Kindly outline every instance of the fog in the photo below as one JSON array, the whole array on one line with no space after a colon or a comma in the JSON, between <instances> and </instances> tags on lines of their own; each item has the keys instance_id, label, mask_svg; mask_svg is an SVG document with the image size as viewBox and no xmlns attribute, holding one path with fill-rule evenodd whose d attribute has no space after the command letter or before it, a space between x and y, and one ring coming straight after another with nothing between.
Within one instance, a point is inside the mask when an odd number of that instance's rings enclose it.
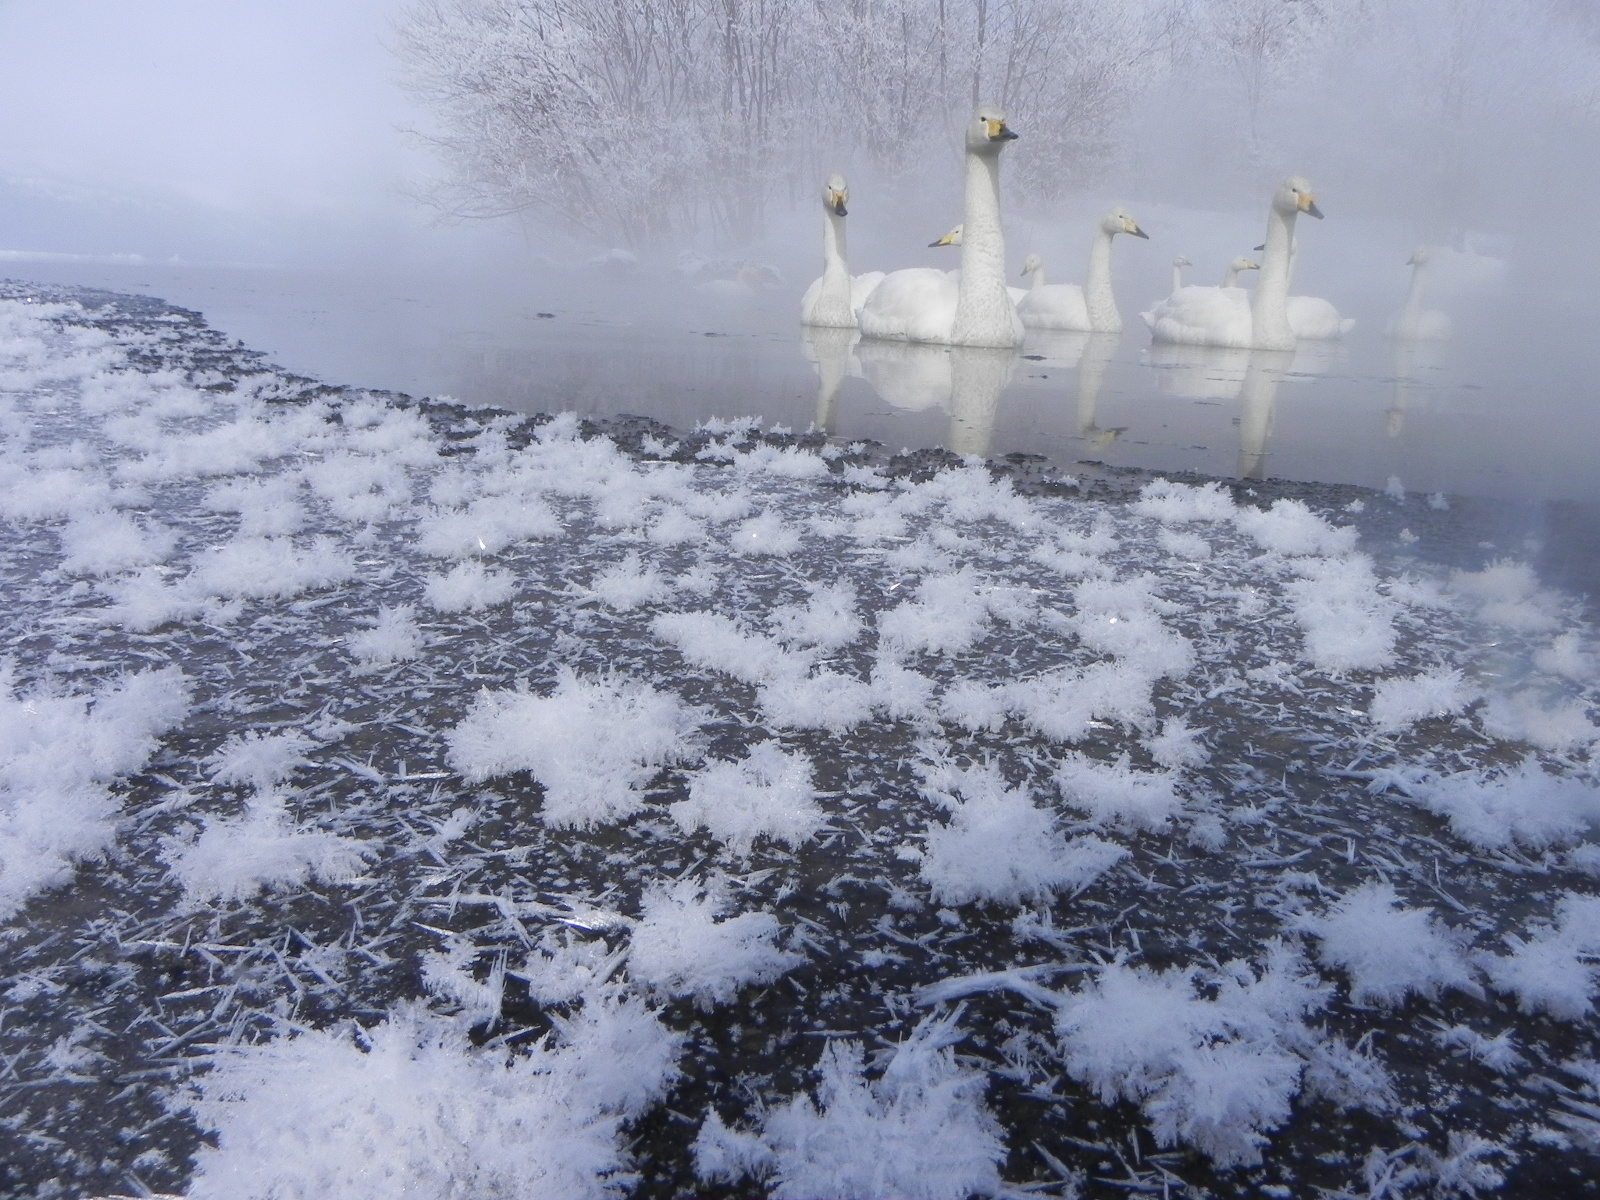
<instances>
[{"instance_id":1,"label":"fog","mask_svg":"<svg viewBox=\"0 0 1600 1200\"><path fill-rule=\"evenodd\" d=\"M746 5L732 34L694 0L623 10L591 0L307 3L66 1L0 5L0 253L7 274L150 292L187 305L293 368L360 385L449 394L513 407L645 412L676 424L741 412L901 444L951 444L950 397L908 406L890 368L847 355L832 395L793 317L820 258L818 183L831 170L849 175L852 269L956 265L955 252L926 245L960 219L959 127L975 95L1004 103L1019 136L1003 168L1010 271L1036 251L1056 283L1080 279L1094 222L1112 202L1131 206L1151 240L1117 242L1114 285L1128 329L1100 368L1085 373L1081 353L1047 353L1014 369L978 452L1043 448L1052 458L1322 479L1538 498L1600 497L1600 477L1583 448L1600 435L1592 330L1600 225L1600 19L1576 0L1324 0L1157 0L1110 9L1081 3L813 6L782 0ZM1152 351L1138 312L1169 292L1173 258L1191 260L1187 282L1217 283L1227 261L1261 243L1267 194L1291 170L1311 177L1326 221L1300 223L1295 290L1333 300L1353 332L1292 365L1259 454L1238 443L1240 373L1227 363ZM1402 355L1383 334L1405 300L1415 247L1436 246L1427 304L1451 316L1454 340ZM1093 420L1078 419L1091 373Z\"/></svg>"}]
</instances>

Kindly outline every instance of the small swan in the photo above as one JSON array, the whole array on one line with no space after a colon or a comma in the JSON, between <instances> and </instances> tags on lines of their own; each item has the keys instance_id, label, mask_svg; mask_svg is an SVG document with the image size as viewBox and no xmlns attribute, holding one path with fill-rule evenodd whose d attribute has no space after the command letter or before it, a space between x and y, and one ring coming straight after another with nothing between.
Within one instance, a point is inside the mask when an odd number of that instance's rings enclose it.
<instances>
[{"instance_id":1,"label":"small swan","mask_svg":"<svg viewBox=\"0 0 1600 1200\"><path fill-rule=\"evenodd\" d=\"M1388 333L1391 338L1421 341L1447 341L1452 337L1451 319L1446 312L1423 308L1427 272L1433 255L1432 247L1419 246L1406 262L1413 270L1410 286L1404 306L1389 325Z\"/></svg>"},{"instance_id":2,"label":"small swan","mask_svg":"<svg viewBox=\"0 0 1600 1200\"><path fill-rule=\"evenodd\" d=\"M848 186L843 176L834 173L824 184L823 272L806 290L801 301L801 323L809 326L855 328L861 308L870 292L884 277L884 272L871 272L852 277L848 269L845 218L847 214Z\"/></svg>"},{"instance_id":3,"label":"small swan","mask_svg":"<svg viewBox=\"0 0 1600 1200\"><path fill-rule=\"evenodd\" d=\"M1260 264L1249 258L1241 255L1236 257L1230 262L1221 285L1224 288L1234 288L1239 286L1238 279L1240 272L1248 270L1260 270Z\"/></svg>"},{"instance_id":4,"label":"small swan","mask_svg":"<svg viewBox=\"0 0 1600 1200\"><path fill-rule=\"evenodd\" d=\"M1185 286L1142 315L1156 342L1264 349L1293 349L1298 338L1289 318L1288 290L1291 273L1291 247L1296 219L1302 213L1321 219L1310 182L1303 177L1293 176L1285 180L1274 193L1268 212L1268 234L1260 269L1261 279L1253 299L1245 289Z\"/></svg>"},{"instance_id":5,"label":"small swan","mask_svg":"<svg viewBox=\"0 0 1600 1200\"><path fill-rule=\"evenodd\" d=\"M1172 267L1172 283L1171 292L1175 293L1183 288L1182 275L1182 268L1192 265L1191 261L1180 255L1173 260Z\"/></svg>"},{"instance_id":6,"label":"small swan","mask_svg":"<svg viewBox=\"0 0 1600 1200\"><path fill-rule=\"evenodd\" d=\"M978 107L965 134L965 190L959 279L933 268L911 268L890 273L869 295L858 320L863 334L870 338L1010 348L1020 344L1024 330L1006 288L1004 243L999 205L999 160L1002 147L1018 136L1007 127L1003 110L987 105Z\"/></svg>"},{"instance_id":7,"label":"small swan","mask_svg":"<svg viewBox=\"0 0 1600 1200\"><path fill-rule=\"evenodd\" d=\"M1123 325L1111 286L1111 248L1114 235L1121 233L1148 239L1126 208L1115 207L1101 219L1091 250L1085 284L1044 284L1042 261L1031 255L1023 274L1034 274L1033 288L1017 303L1019 315L1027 328L1110 333L1121 332Z\"/></svg>"}]
</instances>

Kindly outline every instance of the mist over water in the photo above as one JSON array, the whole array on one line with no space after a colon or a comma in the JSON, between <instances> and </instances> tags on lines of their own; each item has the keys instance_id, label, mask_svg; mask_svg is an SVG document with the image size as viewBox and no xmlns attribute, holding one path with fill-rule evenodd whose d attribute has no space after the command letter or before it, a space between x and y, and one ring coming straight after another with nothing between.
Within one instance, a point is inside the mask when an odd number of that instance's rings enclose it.
<instances>
[{"instance_id":1,"label":"mist over water","mask_svg":"<svg viewBox=\"0 0 1600 1200\"><path fill-rule=\"evenodd\" d=\"M534 411L637 412L677 425L748 412L794 428L823 424L842 437L1175 470L1346 482L1527 500L1600 498L1600 473L1587 449L1600 433L1594 322L1596 134L1600 29L1586 7L1549 0L1296 5L1240 0L1137 6L1110 22L1079 6L995 5L980 53L967 26L945 31L945 87L913 121L831 54L829 18L797 5L784 52L812 66L772 111L790 132L778 151L705 120L674 147L705 156L683 177L641 175L663 219L650 229L582 217L534 161L519 213L450 225L420 198L461 208L464 179L486 204L483 146L432 147L401 130L452 135L438 80L419 67L417 38L515 4L444 5L426 12L382 0L344 8L331 26L312 7L156 4L137 20L86 0L51 10L0 9L9 47L8 102L22 117L0 143L0 264L8 275L150 292L203 311L214 324L292 368L338 381ZM946 349L816 347L796 323L798 297L821 261L816 185L825 169L849 175L852 270L956 265L956 251L925 245L960 219L959 123L975 85L1007 105L1019 134L1003 169L1009 272L1036 251L1054 282L1080 281L1095 220L1113 202L1131 206L1151 240L1117 240L1113 281L1127 330L1117 341L1033 337L986 398L956 397ZM1186 282L1217 283L1227 261L1261 243L1268 192L1290 170L1311 176L1327 221L1301 221L1294 291L1329 298L1356 326L1339 342L1307 343L1285 364L1193 347L1153 346L1137 314L1169 292L1173 258L1187 257ZM1451 318L1451 341L1404 343L1384 336L1407 296L1409 255L1421 244L1438 247L1425 302ZM602 132L617 154L652 118L639 110ZM737 228L726 213L758 193L760 217ZM1029 84L1054 63L1077 91ZM608 187L624 198L639 181L613 168ZM600 135L569 123L559 135L579 145ZM511 147L557 155L537 138ZM121 104L125 123L96 118Z\"/></svg>"}]
</instances>

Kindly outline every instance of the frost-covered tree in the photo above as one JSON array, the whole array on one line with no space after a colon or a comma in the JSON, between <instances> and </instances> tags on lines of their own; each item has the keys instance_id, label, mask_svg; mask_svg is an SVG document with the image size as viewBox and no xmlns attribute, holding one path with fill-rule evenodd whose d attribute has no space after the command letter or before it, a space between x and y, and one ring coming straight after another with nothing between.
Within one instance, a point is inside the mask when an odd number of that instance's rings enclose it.
<instances>
[{"instance_id":1,"label":"frost-covered tree","mask_svg":"<svg viewBox=\"0 0 1600 1200\"><path fill-rule=\"evenodd\" d=\"M1108 160L1116 144L1118 103L1152 77L1161 58L1160 22L1146 19L1163 4L1108 5L1079 0L421 0L400 24L399 46L410 85L435 113L439 129L430 136L450 170L434 199L453 213L483 216L534 210L559 217L600 238L643 244L706 225L738 241L755 234L771 198L811 194L815 175L846 159L907 187L949 140L977 97L1007 105L1031 146L1016 181L1022 193L1046 199L1083 182Z\"/></svg>"}]
</instances>

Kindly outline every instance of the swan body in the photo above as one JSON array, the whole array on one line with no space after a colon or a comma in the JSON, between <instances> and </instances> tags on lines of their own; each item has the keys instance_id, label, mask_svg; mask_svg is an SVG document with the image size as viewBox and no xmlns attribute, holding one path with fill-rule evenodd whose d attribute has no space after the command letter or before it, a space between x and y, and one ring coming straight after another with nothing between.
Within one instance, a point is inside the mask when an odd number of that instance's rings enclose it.
<instances>
[{"instance_id":1,"label":"swan body","mask_svg":"<svg viewBox=\"0 0 1600 1200\"><path fill-rule=\"evenodd\" d=\"M1413 267L1412 279L1405 304L1391 323L1388 332L1392 338L1419 341L1447 341L1452 337L1451 319L1448 314L1438 310L1425 309L1423 305L1427 270L1433 253L1428 246L1417 247L1407 263Z\"/></svg>"},{"instance_id":2,"label":"swan body","mask_svg":"<svg viewBox=\"0 0 1600 1200\"><path fill-rule=\"evenodd\" d=\"M806 289L801 302L801 322L808 326L854 328L861 308L870 292L883 277L882 271L852 277L848 271L845 219L847 215L848 185L842 176L834 173L824 184L823 273Z\"/></svg>"},{"instance_id":3,"label":"swan body","mask_svg":"<svg viewBox=\"0 0 1600 1200\"><path fill-rule=\"evenodd\" d=\"M1309 180L1293 175L1277 188L1269 207L1267 237L1260 269L1262 278L1253 298L1242 288L1183 287L1142 315L1156 341L1213 346L1266 349L1293 349L1298 338L1289 318L1288 290L1292 266L1291 250L1295 221L1302 212L1321 219Z\"/></svg>"},{"instance_id":4,"label":"swan body","mask_svg":"<svg viewBox=\"0 0 1600 1200\"><path fill-rule=\"evenodd\" d=\"M1005 253L999 206L999 157L1002 146L1017 136L1006 125L1003 110L987 105L978 108L966 131L965 184L959 277L924 267L892 272L868 295L858 321L863 334L870 338L1009 348L1020 344L1024 330L1005 283Z\"/></svg>"},{"instance_id":5,"label":"swan body","mask_svg":"<svg viewBox=\"0 0 1600 1200\"><path fill-rule=\"evenodd\" d=\"M1186 285L1141 315L1157 342L1226 348L1247 349L1251 347L1254 329L1250 292L1243 288Z\"/></svg>"},{"instance_id":6,"label":"swan body","mask_svg":"<svg viewBox=\"0 0 1600 1200\"><path fill-rule=\"evenodd\" d=\"M1027 328L1091 332L1119 333L1124 328L1111 285L1111 248L1114 235L1124 233L1141 238L1148 238L1127 209L1116 207L1101 219L1091 250L1084 284L1049 285L1043 282L1043 266L1037 256L1030 256L1023 273L1034 275L1034 286L1017 304L1019 315Z\"/></svg>"},{"instance_id":7,"label":"swan body","mask_svg":"<svg viewBox=\"0 0 1600 1200\"><path fill-rule=\"evenodd\" d=\"M1354 327L1356 321L1352 318L1342 318L1333 304L1325 299L1306 296L1288 296L1287 301L1287 311L1289 323L1297 339L1320 340L1337 339Z\"/></svg>"}]
</instances>

